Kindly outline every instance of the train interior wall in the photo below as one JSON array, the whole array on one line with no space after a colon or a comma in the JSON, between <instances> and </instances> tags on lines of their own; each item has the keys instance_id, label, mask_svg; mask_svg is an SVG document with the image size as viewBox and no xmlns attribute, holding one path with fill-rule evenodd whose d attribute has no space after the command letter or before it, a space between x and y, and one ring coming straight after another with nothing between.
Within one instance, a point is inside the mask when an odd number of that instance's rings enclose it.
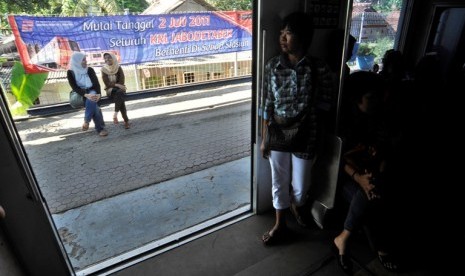
<instances>
[{"instance_id":1,"label":"train interior wall","mask_svg":"<svg viewBox=\"0 0 465 276\"><path fill-rule=\"evenodd\" d=\"M458 98L465 88L464 73L463 68L455 68L452 73L449 69L444 75L444 86L431 95L432 99L423 119L424 124L423 128L412 126L416 131L412 131L399 150L397 159L399 170L399 213L403 214L400 218L403 231L407 232L412 239L404 242L410 243L421 252L431 252L425 255L431 258L425 261L437 263L459 262L463 257L463 251L459 250L465 245L465 235L459 230L464 208L464 203L459 193L451 192L451 185L461 179L460 166L452 157L454 152L461 152L463 143L458 138L459 125L463 125L463 108ZM434 1L414 1L412 7L413 11L406 31L403 52L408 61L413 67L430 49L428 43L430 36L437 34L433 23L433 16L446 7L455 8L464 6L463 1ZM442 65L447 60L456 60L461 59L461 65L464 66L463 23L452 21L443 27L448 30L453 29L443 41L462 41L452 46L454 51L440 52L439 57ZM418 97L418 101L424 100Z\"/></svg>"}]
</instances>

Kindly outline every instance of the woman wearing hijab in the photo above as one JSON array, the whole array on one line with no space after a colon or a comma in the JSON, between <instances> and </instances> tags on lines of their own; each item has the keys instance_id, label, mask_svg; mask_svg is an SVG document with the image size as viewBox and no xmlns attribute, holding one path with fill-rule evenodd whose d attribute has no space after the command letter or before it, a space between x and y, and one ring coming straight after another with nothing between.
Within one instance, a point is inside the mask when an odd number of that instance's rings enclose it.
<instances>
[{"instance_id":1,"label":"woman wearing hijab","mask_svg":"<svg viewBox=\"0 0 465 276\"><path fill-rule=\"evenodd\" d=\"M107 130L105 130L105 125L101 109L100 110L99 102L101 98L101 88L95 72L93 68L87 66L87 63L85 54L81 52L74 52L71 58L70 70L67 71L67 78L70 85L74 91L84 97L85 103L85 111L84 122L82 126L82 131L88 131L90 121L93 120L96 130L100 136L107 136L108 134Z\"/></svg>"},{"instance_id":2,"label":"woman wearing hijab","mask_svg":"<svg viewBox=\"0 0 465 276\"><path fill-rule=\"evenodd\" d=\"M124 73L116 57L113 53L105 53L104 56L105 64L102 68L102 79L105 85L105 89L109 98L115 103L115 107L114 111L113 120L114 124L118 124L118 120L117 116L120 111L124 121L124 125L125 129L130 129L129 122L126 109L125 100L126 90Z\"/></svg>"}]
</instances>

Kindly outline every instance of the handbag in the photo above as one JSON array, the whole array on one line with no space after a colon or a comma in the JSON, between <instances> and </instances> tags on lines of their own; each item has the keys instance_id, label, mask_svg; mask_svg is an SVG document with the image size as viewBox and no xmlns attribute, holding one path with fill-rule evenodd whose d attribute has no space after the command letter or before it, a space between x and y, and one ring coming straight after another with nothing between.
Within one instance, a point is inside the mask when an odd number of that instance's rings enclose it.
<instances>
[{"instance_id":1,"label":"handbag","mask_svg":"<svg viewBox=\"0 0 465 276\"><path fill-rule=\"evenodd\" d=\"M73 90L73 91L70 92L69 101L71 107L76 109L84 107L84 98L80 94Z\"/></svg>"},{"instance_id":2,"label":"handbag","mask_svg":"<svg viewBox=\"0 0 465 276\"><path fill-rule=\"evenodd\" d=\"M268 150L282 151L287 152L295 152L304 151L307 146L305 142L305 138L307 137L307 132L308 126L305 124L307 116L307 112L305 111L300 114L302 115L292 118L283 118L275 115L268 125L266 124L265 148Z\"/></svg>"}]
</instances>

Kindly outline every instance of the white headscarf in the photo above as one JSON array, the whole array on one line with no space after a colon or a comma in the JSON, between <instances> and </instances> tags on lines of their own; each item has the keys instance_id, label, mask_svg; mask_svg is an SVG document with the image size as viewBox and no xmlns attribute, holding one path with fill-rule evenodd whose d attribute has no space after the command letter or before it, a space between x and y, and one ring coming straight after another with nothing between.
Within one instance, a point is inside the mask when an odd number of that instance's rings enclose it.
<instances>
[{"instance_id":1,"label":"white headscarf","mask_svg":"<svg viewBox=\"0 0 465 276\"><path fill-rule=\"evenodd\" d=\"M83 67L82 64L83 59L87 56L84 53L80 52L74 52L71 57L70 68L74 73L77 85L82 88L88 88L92 87L92 83L88 75L88 67Z\"/></svg>"}]
</instances>

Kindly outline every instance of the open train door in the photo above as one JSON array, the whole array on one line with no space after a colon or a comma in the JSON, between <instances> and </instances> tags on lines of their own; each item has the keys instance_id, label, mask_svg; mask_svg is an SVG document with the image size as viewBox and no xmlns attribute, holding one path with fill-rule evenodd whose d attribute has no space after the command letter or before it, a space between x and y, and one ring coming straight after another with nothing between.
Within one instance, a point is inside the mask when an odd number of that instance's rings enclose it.
<instances>
[{"instance_id":1,"label":"open train door","mask_svg":"<svg viewBox=\"0 0 465 276\"><path fill-rule=\"evenodd\" d=\"M0 203L6 211L6 217L0 223L1 230L10 244L14 254L26 275L70 275L74 273L64 249L58 237L57 231L50 214L32 173L29 162L17 136L16 130L6 104L5 91L0 84L0 176L2 180L0 187Z\"/></svg>"},{"instance_id":2,"label":"open train door","mask_svg":"<svg viewBox=\"0 0 465 276\"><path fill-rule=\"evenodd\" d=\"M263 74L265 63L272 57L279 53L279 43L280 23L283 17L289 13L300 9L303 1L295 0L291 0L284 2L277 0L259 0L254 2L254 21L253 60L254 60L253 69L252 89L254 97L255 130L254 135L254 150L255 156L254 161L255 185L254 189L256 198L255 205L256 212L259 214L272 209L271 188L271 174L269 161L261 156L260 147L262 136L262 131L261 124L262 116L261 112L263 104L262 86L263 84Z\"/></svg>"}]
</instances>

